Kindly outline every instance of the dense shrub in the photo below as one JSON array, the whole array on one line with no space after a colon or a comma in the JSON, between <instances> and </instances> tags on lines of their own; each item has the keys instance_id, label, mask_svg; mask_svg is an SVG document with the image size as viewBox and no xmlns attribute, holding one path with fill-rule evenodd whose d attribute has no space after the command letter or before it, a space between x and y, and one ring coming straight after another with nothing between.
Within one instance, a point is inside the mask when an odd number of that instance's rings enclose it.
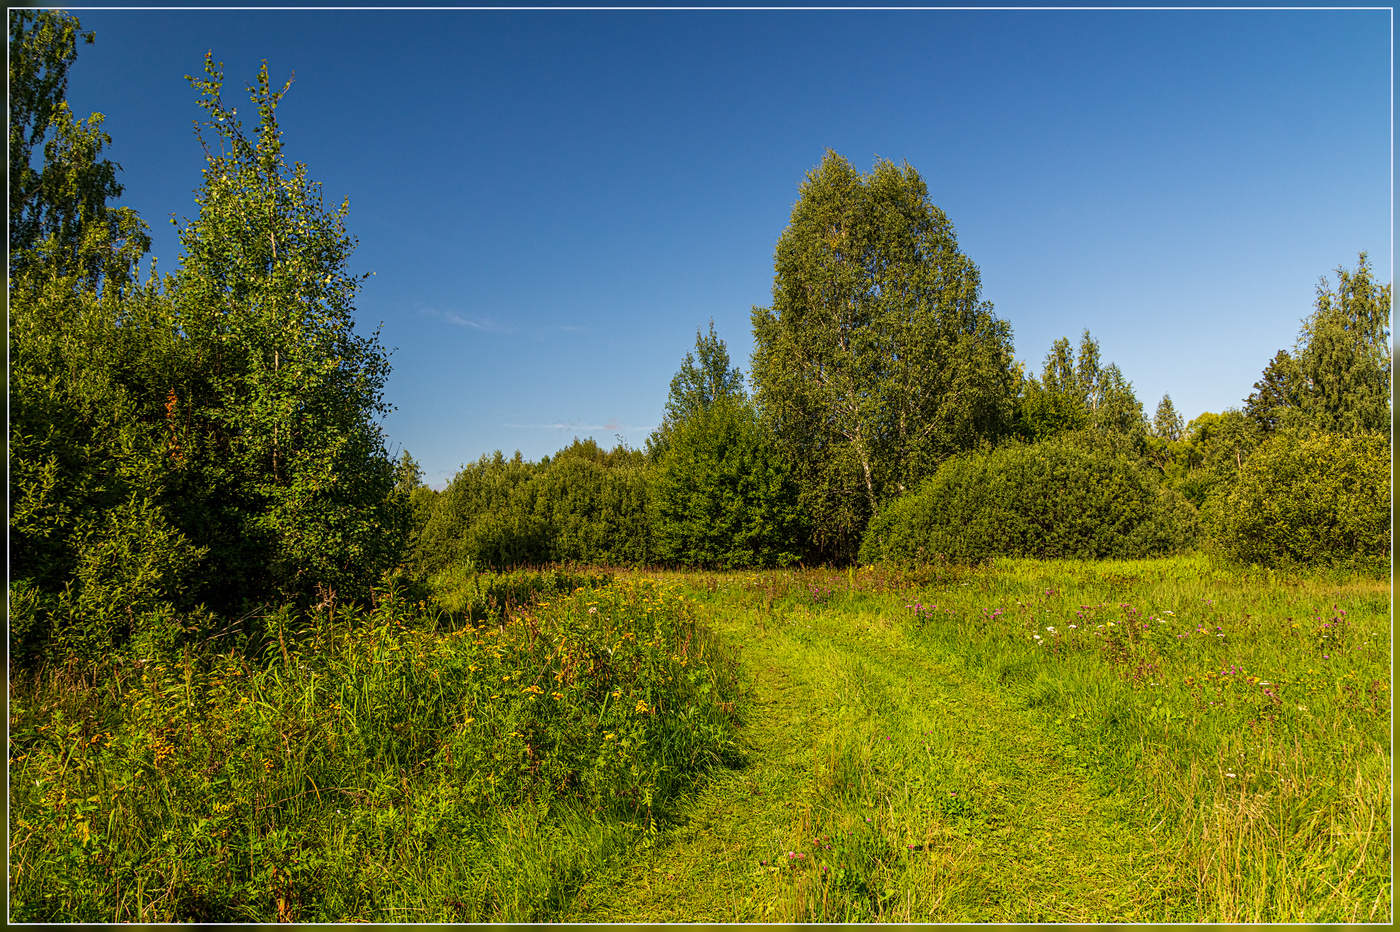
<instances>
[{"instance_id":1,"label":"dense shrub","mask_svg":"<svg viewBox=\"0 0 1400 932\"><path fill-rule=\"evenodd\" d=\"M518 455L507 461L498 450L493 457L482 456L477 462L463 467L443 492L437 495L414 549L415 562L421 570L431 573L455 564L474 562L499 565L521 563L524 559L500 560L515 555L501 552L513 541L531 538L532 529L513 527L488 518L504 512L514 490L530 479L540 467L524 461ZM526 549L533 552L535 545L530 541Z\"/></svg>"},{"instance_id":2,"label":"dense shrub","mask_svg":"<svg viewBox=\"0 0 1400 932\"><path fill-rule=\"evenodd\" d=\"M531 483L527 493L512 501L506 516L529 514L542 533L542 548L533 555L532 563L577 562L612 565L639 565L647 562L652 548L648 514L649 482L640 454L635 462L624 461L612 466L584 457L558 455Z\"/></svg>"},{"instance_id":3,"label":"dense shrub","mask_svg":"<svg viewBox=\"0 0 1400 932\"><path fill-rule=\"evenodd\" d=\"M612 573L579 571L571 568L556 567L540 570L518 570L506 572L476 572L461 564L435 574L429 579L429 587L436 602L450 612L457 613L467 620L478 621L491 619L504 620L511 611L555 595L572 593L579 588L600 588L612 583Z\"/></svg>"},{"instance_id":4,"label":"dense shrub","mask_svg":"<svg viewBox=\"0 0 1400 932\"><path fill-rule=\"evenodd\" d=\"M1245 463L1237 481L1211 499L1205 509L1212 538L1227 555L1243 562L1276 565L1313 564L1386 566L1391 554L1390 446L1384 434L1340 435L1325 433L1282 432L1260 447Z\"/></svg>"},{"instance_id":5,"label":"dense shrub","mask_svg":"<svg viewBox=\"0 0 1400 932\"><path fill-rule=\"evenodd\" d=\"M673 428L659 466L654 488L656 549L659 559L670 563L726 569L785 565L797 559L800 521L795 490L787 468L767 438L755 410L743 400L724 396Z\"/></svg>"},{"instance_id":6,"label":"dense shrub","mask_svg":"<svg viewBox=\"0 0 1400 932\"><path fill-rule=\"evenodd\" d=\"M1197 527L1196 511L1178 494L1167 489L1144 465L1125 452L1083 435L1068 435L1036 444L1010 444L985 453L967 454L950 460L911 494L893 502L872 520L861 549L862 562L916 563L943 557L954 562L975 562L995 556L1124 558L1154 555L1182 550L1194 541Z\"/></svg>"},{"instance_id":7,"label":"dense shrub","mask_svg":"<svg viewBox=\"0 0 1400 932\"><path fill-rule=\"evenodd\" d=\"M463 468L436 501L415 547L415 562L419 570L429 575L457 565L496 569L561 562L576 562L615 565L641 565L650 559L649 477L643 454L620 447L604 453L593 441L577 441L539 464L523 461L518 454L508 461L499 452Z\"/></svg>"}]
</instances>

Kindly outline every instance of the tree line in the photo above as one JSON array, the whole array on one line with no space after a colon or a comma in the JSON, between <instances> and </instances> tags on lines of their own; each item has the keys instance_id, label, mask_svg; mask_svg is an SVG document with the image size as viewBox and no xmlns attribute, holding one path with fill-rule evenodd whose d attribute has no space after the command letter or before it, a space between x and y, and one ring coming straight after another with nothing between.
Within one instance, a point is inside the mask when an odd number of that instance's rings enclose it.
<instances>
[{"instance_id":1,"label":"tree line","mask_svg":"<svg viewBox=\"0 0 1400 932\"><path fill-rule=\"evenodd\" d=\"M755 345L750 378L734 367L711 322L671 383L663 421L642 451L613 450L607 470L596 447L574 442L555 463L587 451L594 472L567 484L578 497L571 506L545 489L552 464L484 459L462 471L441 495L419 491L427 527L416 544L422 566L466 558L483 565L554 560L659 563L728 568L807 562L978 560L1000 555L1047 557L1142 557L1206 545L1245 563L1382 565L1389 558L1390 286L1378 283L1366 256L1321 282L1294 347L1270 360L1243 406L1184 421L1167 394L1149 417L1131 383L1089 332L1055 340L1036 375L1013 360L1012 330L980 296L979 270L958 248L953 228L914 169L881 160L865 175L830 151L806 179L776 250L773 304L752 310ZM479 490L510 476L531 492L488 500ZM619 528L615 546L604 532L582 547L570 525ZM499 544L505 527L530 528L513 550ZM648 510L625 521L616 507ZM601 490L625 482L628 496Z\"/></svg>"},{"instance_id":2,"label":"tree line","mask_svg":"<svg viewBox=\"0 0 1400 932\"><path fill-rule=\"evenodd\" d=\"M247 91L257 123L245 131L212 56L189 82L205 117L197 126L207 157L192 216L179 224L180 268L157 275L147 229L135 211L110 205L122 192L100 114L78 120L65 102L66 76L85 34L70 14L17 10L10 22L10 610L12 659L97 655L120 646L256 633L270 607L371 599L377 588L456 565L499 567L552 562L742 567L868 560L978 559L1008 553L1042 556L1145 556L1209 543L1241 561L1298 563L1389 560L1390 286L1378 284L1366 256L1321 285L1295 345L1269 361L1244 406L1184 423L1167 396L1149 419L1128 380L1089 333L1055 341L1037 375L1015 362L1011 328L981 296L980 274L914 168L880 160L865 174L831 151L806 178L776 249L772 305L752 309L755 352L746 379L710 323L672 381L663 420L641 451L580 440L538 463L496 454L464 467L442 493L426 488L412 456L390 457L381 428L389 360L378 335L357 330L347 202L329 206L305 166L286 158L276 110L289 86L274 86L265 64Z\"/></svg>"}]
</instances>

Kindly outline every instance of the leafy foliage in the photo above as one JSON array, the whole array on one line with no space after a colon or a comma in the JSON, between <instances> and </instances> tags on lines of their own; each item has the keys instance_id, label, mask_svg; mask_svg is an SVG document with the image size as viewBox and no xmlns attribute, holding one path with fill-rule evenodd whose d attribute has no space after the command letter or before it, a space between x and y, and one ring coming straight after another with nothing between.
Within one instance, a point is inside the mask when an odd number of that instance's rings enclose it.
<instances>
[{"instance_id":1,"label":"leafy foliage","mask_svg":"<svg viewBox=\"0 0 1400 932\"><path fill-rule=\"evenodd\" d=\"M168 648L213 624L203 605L218 613L336 590L344 597L363 596L399 555L406 498L392 493L393 475L377 425L387 359L375 340L355 336L342 216L326 215L303 167L286 171L265 69L252 93L261 117L257 141L244 137L233 112L219 102L219 75L212 65L200 86L214 136L198 217L181 232L188 255L174 280L137 282L137 264L149 241L137 215L105 204L120 191L98 118L76 124L61 98L79 26L61 13L21 14L11 19L12 139L20 148L12 179L11 353L12 589L19 611L13 655L22 665L75 656L95 658L138 637L142 645ZM41 139L44 159L29 164Z\"/></svg>"},{"instance_id":2,"label":"leafy foliage","mask_svg":"<svg viewBox=\"0 0 1400 932\"><path fill-rule=\"evenodd\" d=\"M1392 363L1389 329L1391 286L1378 283L1365 253L1360 254L1355 272L1338 267L1335 291L1325 277L1318 286L1314 312L1303 323L1296 355L1296 395L1298 408L1304 422L1326 430L1342 432L1390 431L1390 382Z\"/></svg>"},{"instance_id":3,"label":"leafy foliage","mask_svg":"<svg viewBox=\"0 0 1400 932\"><path fill-rule=\"evenodd\" d=\"M251 136L222 98L222 73L208 56L203 79L192 79L208 117L200 133L210 160L196 198L200 213L180 230L183 264L169 286L188 364L173 387L186 476L179 522L210 549L210 560L220 568L219 581L206 595L221 604L232 604L240 593L304 599L324 589L359 598L399 556L406 529L406 507L392 492L396 477L377 421L388 412L382 394L389 361L377 337L356 333L353 302L359 281L347 268L354 242L343 227L349 203L330 211L304 165L287 166L276 110L289 85L274 91L265 64L249 91L259 119Z\"/></svg>"},{"instance_id":4,"label":"leafy foliage","mask_svg":"<svg viewBox=\"0 0 1400 932\"><path fill-rule=\"evenodd\" d=\"M1006 432L1012 416L1011 330L981 298L978 268L959 251L951 222L930 200L925 182L912 167L881 161L865 176L832 151L804 181L789 224L777 243L772 307L753 310L755 348L752 372L758 406L774 430L779 454L791 464L802 510L809 516L814 551L834 560L853 558L867 520L880 504L931 474L945 457Z\"/></svg>"},{"instance_id":5,"label":"leafy foliage","mask_svg":"<svg viewBox=\"0 0 1400 932\"><path fill-rule=\"evenodd\" d=\"M416 915L447 921L525 921L551 916L592 867L643 840L697 775L736 758L733 706L737 685L732 664L698 623L689 601L668 588L645 583L580 589L480 625L444 625L442 612L386 593L374 610L314 613L300 648L263 666L243 654L205 651L139 665L113 665L99 686L60 669L25 681L13 696L15 781L12 916L21 921L318 921L374 920L410 905Z\"/></svg>"},{"instance_id":6,"label":"leafy foliage","mask_svg":"<svg viewBox=\"0 0 1400 932\"><path fill-rule=\"evenodd\" d=\"M912 494L889 504L871 523L861 549L861 562L921 563L939 559L972 564L996 556L1105 558L1155 555L1183 550L1194 540L1197 523L1195 511L1180 495L1165 488L1136 458L1090 434L1068 435L1035 444L1012 443L985 453L969 453L950 460Z\"/></svg>"},{"instance_id":7,"label":"leafy foliage","mask_svg":"<svg viewBox=\"0 0 1400 932\"><path fill-rule=\"evenodd\" d=\"M483 456L477 462L463 467L438 497L414 548L414 563L426 573L436 572L454 564L489 566L517 566L526 562L542 548L541 535L530 516L514 514L507 520L506 513L514 490L528 481L541 467L524 461L518 452L508 461L498 450L492 457Z\"/></svg>"},{"instance_id":8,"label":"leafy foliage","mask_svg":"<svg viewBox=\"0 0 1400 932\"><path fill-rule=\"evenodd\" d=\"M77 19L59 11L14 10L10 17L9 92L9 267L12 279L36 263L52 274L75 275L86 291L96 292L109 280L120 288L134 277L134 267L149 247L149 235L134 210L108 206L123 190L117 179L118 165L100 155L111 139L102 129L103 115L94 113L82 121L75 119L65 99L68 71L75 60L77 37L91 44L93 33L81 34ZM35 166L35 151L43 154Z\"/></svg>"},{"instance_id":9,"label":"leafy foliage","mask_svg":"<svg viewBox=\"0 0 1400 932\"><path fill-rule=\"evenodd\" d=\"M11 657L24 666L51 654L96 657L174 611L190 568L204 554L170 520L170 465L159 384L175 358L168 308L152 282L138 284L136 267L149 241L135 213L106 205L122 190L115 180L116 166L100 157L107 140L97 115L80 125L62 99L79 25L71 16L51 11L18 11L11 19L11 251L9 307L11 626ZM33 165L34 147L43 142L42 158Z\"/></svg>"},{"instance_id":10,"label":"leafy foliage","mask_svg":"<svg viewBox=\"0 0 1400 932\"><path fill-rule=\"evenodd\" d=\"M1261 434L1258 423L1247 414L1234 408L1221 413L1206 412L1191 421L1183 438L1175 443L1156 441L1170 452L1171 459L1163 467L1168 484L1179 491L1199 509L1215 491L1226 487L1237 479L1244 463L1261 441Z\"/></svg>"},{"instance_id":11,"label":"leafy foliage","mask_svg":"<svg viewBox=\"0 0 1400 932\"><path fill-rule=\"evenodd\" d=\"M1379 567L1388 564L1391 555L1390 512L1391 459L1388 438L1379 433L1344 436L1336 434L1280 430L1247 460L1236 483L1223 489L1206 504L1214 539L1228 555L1242 562L1268 565L1333 564Z\"/></svg>"},{"instance_id":12,"label":"leafy foliage","mask_svg":"<svg viewBox=\"0 0 1400 932\"><path fill-rule=\"evenodd\" d=\"M654 459L665 451L671 434L676 427L722 398L744 398L743 376L739 368L730 366L730 358L723 340L719 338L711 319L707 335L697 330L695 353L687 353L670 386L663 422L648 440L648 452Z\"/></svg>"},{"instance_id":13,"label":"leafy foliage","mask_svg":"<svg viewBox=\"0 0 1400 932\"><path fill-rule=\"evenodd\" d=\"M795 493L786 465L772 444L755 410L744 399L728 396L716 400L681 422L671 435L669 445L658 466L654 487L656 554L663 562L725 569L784 565L795 561L802 528Z\"/></svg>"},{"instance_id":14,"label":"leafy foliage","mask_svg":"<svg viewBox=\"0 0 1400 932\"><path fill-rule=\"evenodd\" d=\"M1284 413L1294 402L1292 392L1297 380L1294 359L1286 350L1279 350L1264 370L1260 379L1253 384L1254 392L1246 399L1244 412L1256 425L1261 432L1268 433L1276 429Z\"/></svg>"},{"instance_id":15,"label":"leafy foliage","mask_svg":"<svg viewBox=\"0 0 1400 932\"><path fill-rule=\"evenodd\" d=\"M637 565L650 560L652 535L649 514L649 474L643 454L622 447L604 452L594 441L577 441L539 464L525 462L518 453L508 461L498 452L462 469L437 500L415 547L415 565L427 574L458 564L499 569L556 562L581 562L612 565Z\"/></svg>"},{"instance_id":16,"label":"leafy foliage","mask_svg":"<svg viewBox=\"0 0 1400 932\"><path fill-rule=\"evenodd\" d=\"M1144 431L1143 412L1130 384L1116 364L1101 366L1099 344L1086 329L1082 334L1077 361L1068 338L1057 338L1046 357L1040 377L1030 376L1022 386L1018 412L1021 432L1033 440L1044 440L1062 433L1091 428L1099 431L1138 438Z\"/></svg>"},{"instance_id":17,"label":"leafy foliage","mask_svg":"<svg viewBox=\"0 0 1400 932\"><path fill-rule=\"evenodd\" d=\"M1156 409L1152 424L1153 435L1157 438L1171 442L1176 442L1182 439L1184 431L1184 426L1182 418L1176 409L1169 394L1164 394Z\"/></svg>"}]
</instances>

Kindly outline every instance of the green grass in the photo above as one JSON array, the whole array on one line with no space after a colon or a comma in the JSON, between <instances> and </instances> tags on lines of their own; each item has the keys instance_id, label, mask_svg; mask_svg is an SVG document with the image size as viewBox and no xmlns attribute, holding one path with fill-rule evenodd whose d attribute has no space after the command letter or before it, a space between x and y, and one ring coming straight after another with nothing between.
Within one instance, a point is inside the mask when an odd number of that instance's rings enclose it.
<instances>
[{"instance_id":1,"label":"green grass","mask_svg":"<svg viewBox=\"0 0 1400 932\"><path fill-rule=\"evenodd\" d=\"M495 595L467 577L437 579L438 604L384 604L371 617L339 619L263 665L227 653L47 674L11 685L11 918L692 921L1387 921L1391 918L1389 582L1361 577L1244 572L1189 556L1135 562L1005 561L980 568L898 572L875 568L723 574L619 574L613 584L572 593L545 579L496 582Z\"/></svg>"},{"instance_id":2,"label":"green grass","mask_svg":"<svg viewBox=\"0 0 1400 932\"><path fill-rule=\"evenodd\" d=\"M657 828L667 805L703 771L732 757L731 673L681 595L648 582L565 592L511 615L476 624L426 605L385 598L369 617L323 612L291 648L260 667L239 654L196 653L141 662L119 661L96 671L57 670L11 684L11 918L22 921L529 920L555 916L583 878Z\"/></svg>"},{"instance_id":3,"label":"green grass","mask_svg":"<svg viewBox=\"0 0 1400 932\"><path fill-rule=\"evenodd\" d=\"M1387 921L1391 914L1389 823L1389 584L1380 580L1242 573L1193 557L1134 562L1012 561L920 579L873 570L687 577L706 602L706 617L741 654L754 700L748 725L749 767L711 778L688 812L691 822L662 836L644 871L622 867L584 889L574 917L616 919L987 921Z\"/></svg>"}]
</instances>

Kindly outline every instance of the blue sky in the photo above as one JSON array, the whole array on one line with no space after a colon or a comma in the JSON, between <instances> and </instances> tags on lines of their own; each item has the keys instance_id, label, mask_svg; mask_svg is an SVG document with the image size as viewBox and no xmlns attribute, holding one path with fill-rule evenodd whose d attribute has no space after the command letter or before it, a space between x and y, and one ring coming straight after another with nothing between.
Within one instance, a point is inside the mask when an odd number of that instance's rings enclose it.
<instances>
[{"instance_id":1,"label":"blue sky","mask_svg":"<svg viewBox=\"0 0 1400 932\"><path fill-rule=\"evenodd\" d=\"M173 270L180 254L169 216L189 216L203 158L191 126L200 114L184 75L198 73L206 48L224 63L229 91L247 85L265 57L275 79L296 75L280 114L289 157L306 162L331 201L350 196L355 270L374 273L358 299L359 321L392 348L390 448L410 450L439 487L461 465L497 448L538 459L580 435L639 447L661 416L670 378L710 318L746 373L751 349L750 308L770 301L773 251L805 175L831 147L865 171L878 156L916 167L982 273L984 295L1013 327L1017 357L1037 372L1053 338L1090 329L1151 412L1166 391L1186 417L1239 405L1276 349L1291 347L1319 277L1367 250L1383 279L1391 278L1391 19L1388 11L959 11L804 13L133 12L79 11L97 44L82 47L69 84L75 110L104 112L129 203L152 225L161 269Z\"/></svg>"}]
</instances>

